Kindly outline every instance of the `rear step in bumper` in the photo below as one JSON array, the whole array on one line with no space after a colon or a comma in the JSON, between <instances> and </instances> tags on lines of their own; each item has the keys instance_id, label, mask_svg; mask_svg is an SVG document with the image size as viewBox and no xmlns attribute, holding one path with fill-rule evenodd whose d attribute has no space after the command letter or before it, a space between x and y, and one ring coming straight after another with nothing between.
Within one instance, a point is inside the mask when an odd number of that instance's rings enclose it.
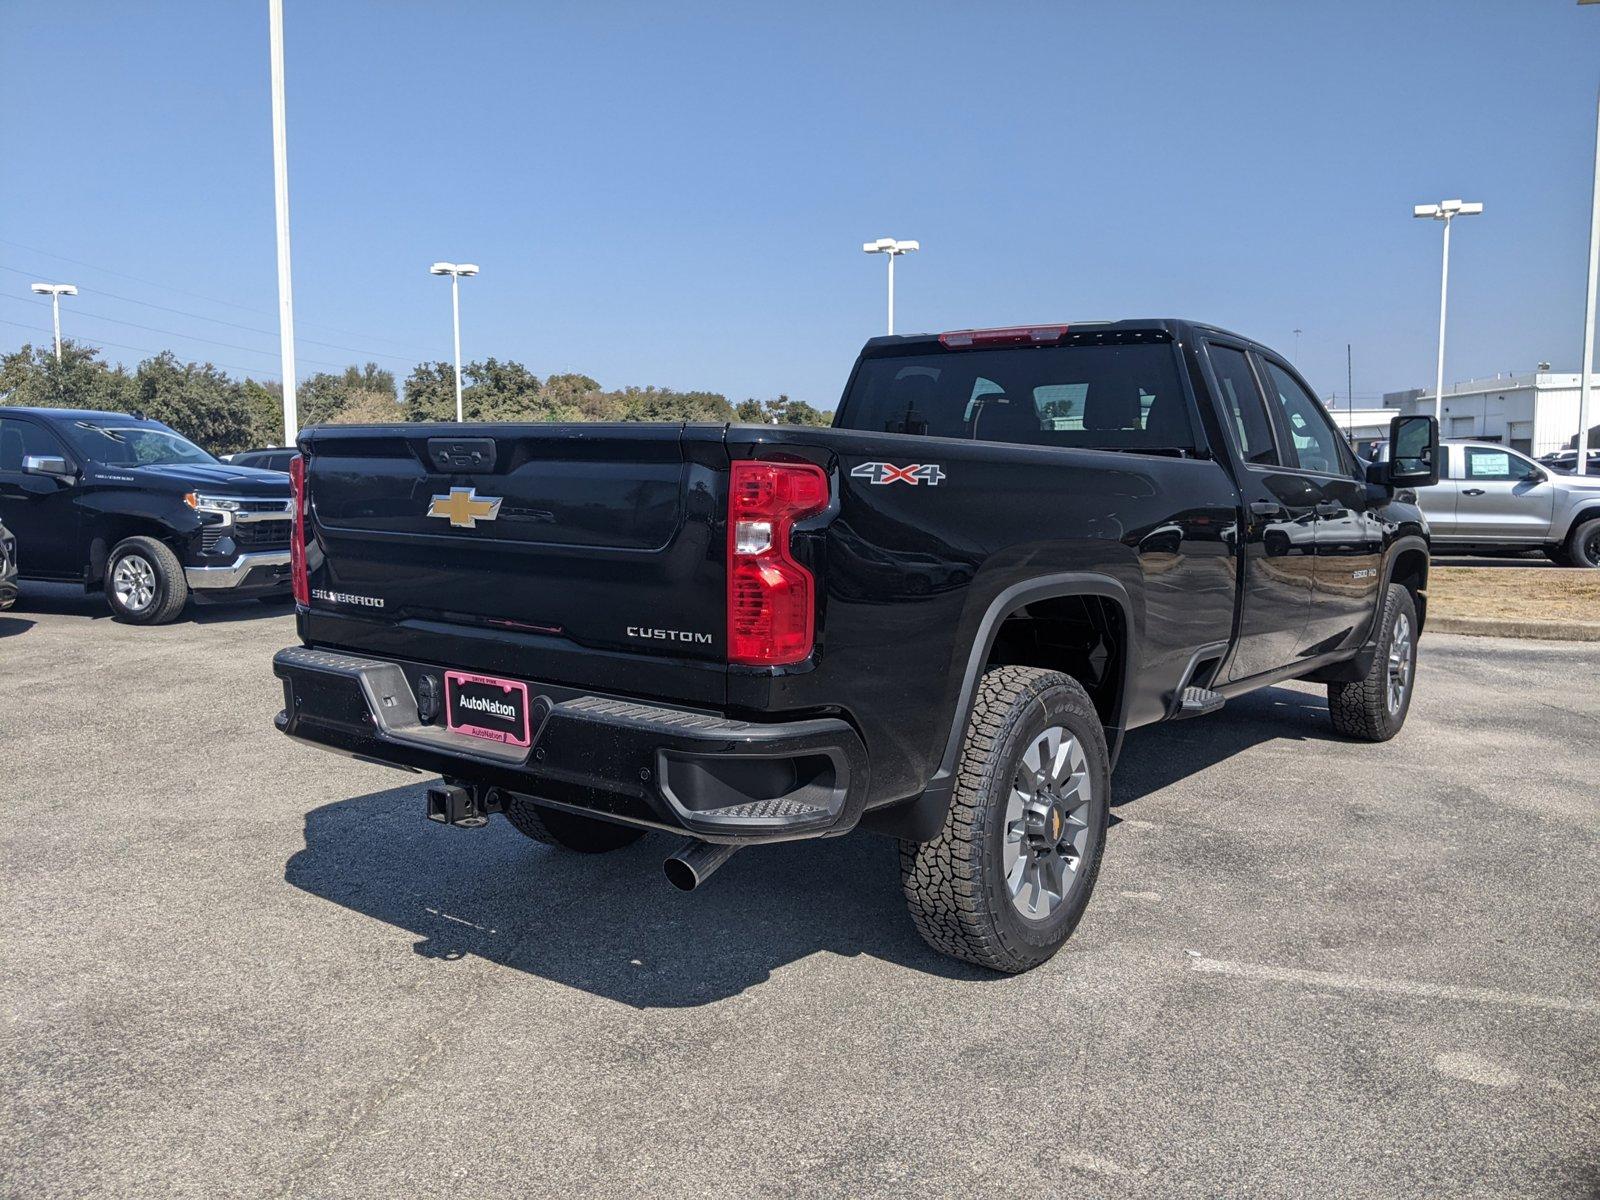
<instances>
[{"instance_id":1,"label":"rear step in bumper","mask_svg":"<svg viewBox=\"0 0 1600 1200\"><path fill-rule=\"evenodd\" d=\"M856 825L867 793L867 757L859 737L849 723L834 717L765 724L600 695L528 680L532 745L523 748L474 738L419 719L413 680L444 669L295 646L274 657L274 673L284 682L285 707L275 722L288 735L339 753L527 796L567 809L632 824L687 833L704 841L737 844L839 834Z\"/></svg>"}]
</instances>

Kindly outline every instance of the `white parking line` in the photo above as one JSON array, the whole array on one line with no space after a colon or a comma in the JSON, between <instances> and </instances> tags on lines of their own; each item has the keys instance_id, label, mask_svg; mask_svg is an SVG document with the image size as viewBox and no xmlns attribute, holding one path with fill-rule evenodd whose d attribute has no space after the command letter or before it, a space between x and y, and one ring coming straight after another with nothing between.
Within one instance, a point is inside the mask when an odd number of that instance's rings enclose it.
<instances>
[{"instance_id":1,"label":"white parking line","mask_svg":"<svg viewBox=\"0 0 1600 1200\"><path fill-rule=\"evenodd\" d=\"M1497 989L1459 986L1236 962L1197 956L1191 959L1192 969L1200 972L1312 986L1474 1002L1600 1015L1600 1002L1504 991Z\"/></svg>"}]
</instances>

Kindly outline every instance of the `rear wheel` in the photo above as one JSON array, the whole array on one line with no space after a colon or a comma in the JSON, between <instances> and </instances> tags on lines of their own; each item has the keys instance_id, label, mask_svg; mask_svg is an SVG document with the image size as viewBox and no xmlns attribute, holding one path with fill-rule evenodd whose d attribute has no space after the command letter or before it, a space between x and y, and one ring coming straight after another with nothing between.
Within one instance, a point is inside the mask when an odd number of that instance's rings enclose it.
<instances>
[{"instance_id":1,"label":"rear wheel","mask_svg":"<svg viewBox=\"0 0 1600 1200\"><path fill-rule=\"evenodd\" d=\"M1400 584L1389 584L1380 616L1382 629L1374 658L1365 678L1357 682L1328 684L1329 712L1336 732L1357 740L1380 742L1392 738L1404 724L1414 687L1418 630L1416 608L1410 592Z\"/></svg>"},{"instance_id":2,"label":"rear wheel","mask_svg":"<svg viewBox=\"0 0 1600 1200\"><path fill-rule=\"evenodd\" d=\"M930 945L947 955L999 971L1019 973L1049 960L1073 933L1090 899L1102 856L1108 820L1109 757L1099 716L1080 683L1062 673L1016 666L992 669L981 680L961 752L956 787L943 829L931 842L900 844L902 886L917 930Z\"/></svg>"},{"instance_id":3,"label":"rear wheel","mask_svg":"<svg viewBox=\"0 0 1600 1200\"><path fill-rule=\"evenodd\" d=\"M116 618L129 623L146 625L165 624L177 619L188 598L188 588L182 566L174 552L163 543L151 537L137 536L126 539L114 547L106 562L105 593Z\"/></svg>"},{"instance_id":4,"label":"rear wheel","mask_svg":"<svg viewBox=\"0 0 1600 1200\"><path fill-rule=\"evenodd\" d=\"M602 853L622 848L638 840L645 831L632 827L579 815L541 805L522 797L507 797L504 813L510 823L526 836L542 843L581 853Z\"/></svg>"},{"instance_id":5,"label":"rear wheel","mask_svg":"<svg viewBox=\"0 0 1600 1200\"><path fill-rule=\"evenodd\" d=\"M1567 560L1572 566L1588 568L1600 568L1600 517L1583 522L1574 529L1567 544L1566 555Z\"/></svg>"}]
</instances>

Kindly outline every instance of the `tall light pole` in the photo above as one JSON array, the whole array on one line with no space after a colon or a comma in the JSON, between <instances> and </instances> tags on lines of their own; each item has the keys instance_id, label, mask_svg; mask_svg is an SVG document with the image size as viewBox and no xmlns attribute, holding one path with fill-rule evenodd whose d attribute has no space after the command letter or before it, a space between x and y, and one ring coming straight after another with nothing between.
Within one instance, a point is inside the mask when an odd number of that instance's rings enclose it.
<instances>
[{"instance_id":1,"label":"tall light pole","mask_svg":"<svg viewBox=\"0 0 1600 1200\"><path fill-rule=\"evenodd\" d=\"M1299 328L1295 328L1293 332L1295 340L1294 365L1298 367L1298 354L1300 347L1300 340L1303 331Z\"/></svg>"},{"instance_id":2,"label":"tall light pole","mask_svg":"<svg viewBox=\"0 0 1600 1200\"><path fill-rule=\"evenodd\" d=\"M459 264L447 262L435 262L430 269L432 275L447 275L451 276L453 317L456 406L457 423L464 421L461 365L459 303L459 278L465 276L470 277L480 272L477 264Z\"/></svg>"},{"instance_id":3,"label":"tall light pole","mask_svg":"<svg viewBox=\"0 0 1600 1200\"><path fill-rule=\"evenodd\" d=\"M31 291L36 294L49 294L52 298L55 358L59 366L62 356L62 345L59 302L61 295L76 296L79 292L74 285L36 282L31 285Z\"/></svg>"},{"instance_id":4,"label":"tall light pole","mask_svg":"<svg viewBox=\"0 0 1600 1200\"><path fill-rule=\"evenodd\" d=\"M888 316L887 331L891 336L894 332L894 266L896 257L920 249L919 241L912 240L898 240L887 237L863 244L863 251L870 254L882 253L886 255L888 260Z\"/></svg>"},{"instance_id":5,"label":"tall light pole","mask_svg":"<svg viewBox=\"0 0 1600 1200\"><path fill-rule=\"evenodd\" d=\"M282 0L269 0L270 67L273 137L277 266L280 326L280 352L285 446L294 446L298 431L292 292L287 164Z\"/></svg>"},{"instance_id":6,"label":"tall light pole","mask_svg":"<svg viewBox=\"0 0 1600 1200\"><path fill-rule=\"evenodd\" d=\"M1595 341L1597 286L1600 282L1600 100L1597 100L1596 143L1584 328L1584 344L1580 367L1579 429L1576 446L1575 472L1581 475L1587 474L1588 438L1591 416L1591 379Z\"/></svg>"},{"instance_id":7,"label":"tall light pole","mask_svg":"<svg viewBox=\"0 0 1600 1200\"><path fill-rule=\"evenodd\" d=\"M1458 199L1432 204L1413 206L1413 217L1437 220L1444 223L1442 276L1435 401L1435 418L1442 422L1442 390L1444 370L1446 315L1451 224L1457 216L1477 215L1482 213L1484 205L1478 202L1466 203Z\"/></svg>"}]
</instances>

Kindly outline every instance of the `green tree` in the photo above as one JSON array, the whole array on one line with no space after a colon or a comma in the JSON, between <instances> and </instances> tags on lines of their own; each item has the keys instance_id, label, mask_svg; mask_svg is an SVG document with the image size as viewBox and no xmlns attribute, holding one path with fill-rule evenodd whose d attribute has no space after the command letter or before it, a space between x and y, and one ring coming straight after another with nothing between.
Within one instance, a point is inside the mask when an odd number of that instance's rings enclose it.
<instances>
[{"instance_id":1,"label":"green tree","mask_svg":"<svg viewBox=\"0 0 1600 1200\"><path fill-rule=\"evenodd\" d=\"M632 387L613 393L618 405L620 420L643 422L677 421L724 422L733 420L733 409L724 395L707 392L678 392L668 389Z\"/></svg>"},{"instance_id":2,"label":"green tree","mask_svg":"<svg viewBox=\"0 0 1600 1200\"><path fill-rule=\"evenodd\" d=\"M549 401L542 394L539 379L517 361L492 359L468 364L463 371L463 415L467 421L539 421L576 419L576 407ZM419 364L405 383L405 418L414 421L453 421L455 417L454 371L450 363L435 362Z\"/></svg>"},{"instance_id":3,"label":"green tree","mask_svg":"<svg viewBox=\"0 0 1600 1200\"><path fill-rule=\"evenodd\" d=\"M96 409L107 411L124 411L136 404L134 381L121 366L112 367L100 360L99 349L70 340L63 340L61 360L58 364L52 347L25 344L16 351L0 357L0 404Z\"/></svg>"},{"instance_id":4,"label":"green tree","mask_svg":"<svg viewBox=\"0 0 1600 1200\"><path fill-rule=\"evenodd\" d=\"M751 398L740 402L735 411L737 421L744 423L766 423L768 419L765 408L761 401Z\"/></svg>"},{"instance_id":5,"label":"green tree","mask_svg":"<svg viewBox=\"0 0 1600 1200\"><path fill-rule=\"evenodd\" d=\"M250 448L282 445L284 434L281 384L275 380L258 381L252 378L248 378L239 385L241 402L250 423Z\"/></svg>"},{"instance_id":6,"label":"green tree","mask_svg":"<svg viewBox=\"0 0 1600 1200\"><path fill-rule=\"evenodd\" d=\"M250 448L254 432L251 409L244 399L241 387L213 364L182 363L168 350L140 364L135 379L136 404L146 417L163 422L216 455Z\"/></svg>"},{"instance_id":7,"label":"green tree","mask_svg":"<svg viewBox=\"0 0 1600 1200\"><path fill-rule=\"evenodd\" d=\"M806 401L788 401L783 409L782 420L788 424L818 427L826 427L832 425L833 413L820 411Z\"/></svg>"},{"instance_id":8,"label":"green tree","mask_svg":"<svg viewBox=\"0 0 1600 1200\"><path fill-rule=\"evenodd\" d=\"M353 365L338 374L325 372L311 376L297 387L297 413L302 426L347 420L343 415L346 409L356 407L364 411L377 409L374 401L395 400L397 395L394 374L370 362L363 368Z\"/></svg>"}]
</instances>

